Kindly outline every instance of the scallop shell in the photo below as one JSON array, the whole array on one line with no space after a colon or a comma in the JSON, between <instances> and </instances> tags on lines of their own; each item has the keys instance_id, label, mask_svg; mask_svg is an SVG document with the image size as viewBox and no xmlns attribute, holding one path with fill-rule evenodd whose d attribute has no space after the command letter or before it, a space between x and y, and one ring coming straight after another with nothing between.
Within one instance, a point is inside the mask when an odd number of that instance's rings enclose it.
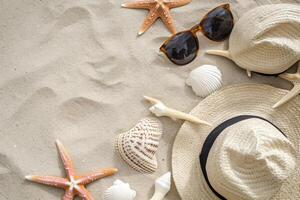
<instances>
[{"instance_id":1,"label":"scallop shell","mask_svg":"<svg viewBox=\"0 0 300 200\"><path fill-rule=\"evenodd\" d=\"M116 144L116 148L120 155L123 160L130 166L137 171L141 172L152 173L157 169L157 160L155 154L158 148L160 138L162 134L162 126L160 121L156 118L149 117L140 120L133 128L126 132L120 134L117 138Z\"/></svg>"},{"instance_id":2,"label":"scallop shell","mask_svg":"<svg viewBox=\"0 0 300 200\"><path fill-rule=\"evenodd\" d=\"M135 191L131 189L129 184L127 183L125 183L120 180L115 180L117 181L114 181L113 185L106 190L104 191L103 198L105 200L134 200L134 199L136 196L136 191Z\"/></svg>"},{"instance_id":3,"label":"scallop shell","mask_svg":"<svg viewBox=\"0 0 300 200\"><path fill-rule=\"evenodd\" d=\"M186 81L186 84L192 87L193 90L196 94L197 95L201 97L205 97L222 87L222 74L220 70L215 66L211 65L203 65L193 70L189 75L189 76Z\"/></svg>"},{"instance_id":4,"label":"scallop shell","mask_svg":"<svg viewBox=\"0 0 300 200\"><path fill-rule=\"evenodd\" d=\"M252 9L243 15L236 23L231 33L229 40L229 48L227 51L217 50L208 50L207 53L210 54L223 56L229 58L242 68L247 70L249 75L251 71L267 74L276 74L284 72L288 69L300 59L300 5L294 4L274 4L270 5L265 5Z\"/></svg>"}]
</instances>

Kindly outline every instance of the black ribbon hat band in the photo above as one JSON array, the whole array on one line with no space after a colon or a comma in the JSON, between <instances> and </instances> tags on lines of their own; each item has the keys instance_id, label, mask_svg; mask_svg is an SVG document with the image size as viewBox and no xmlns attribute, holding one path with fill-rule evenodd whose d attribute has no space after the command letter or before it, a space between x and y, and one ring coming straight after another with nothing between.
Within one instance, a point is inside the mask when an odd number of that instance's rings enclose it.
<instances>
[{"instance_id":1,"label":"black ribbon hat band","mask_svg":"<svg viewBox=\"0 0 300 200\"><path fill-rule=\"evenodd\" d=\"M214 189L210 183L207 175L206 166L207 161L210 150L218 136L227 128L238 122L249 119L254 118L260 119L265 121L269 123L275 127L277 129L286 137L286 135L276 126L271 122L261 117L252 115L239 115L241 116L234 117L224 122L219 125L209 134L204 142L201 152L199 156L201 168L204 177L206 181L206 182L211 190L216 196L222 200L226 200L226 198L225 198Z\"/></svg>"}]
</instances>

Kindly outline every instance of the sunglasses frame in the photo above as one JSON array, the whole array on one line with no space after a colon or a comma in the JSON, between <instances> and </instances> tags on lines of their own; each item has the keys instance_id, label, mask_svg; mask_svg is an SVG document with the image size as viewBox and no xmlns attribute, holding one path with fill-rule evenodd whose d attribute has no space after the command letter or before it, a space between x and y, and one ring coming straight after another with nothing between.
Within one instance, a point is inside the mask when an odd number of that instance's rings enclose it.
<instances>
[{"instance_id":1,"label":"sunglasses frame","mask_svg":"<svg viewBox=\"0 0 300 200\"><path fill-rule=\"evenodd\" d=\"M166 51L165 46L177 35L186 32L190 32L193 36L194 40L195 39L197 47L197 51L195 56L189 63L193 61L197 56L199 51L199 41L196 34L199 32L200 32L204 35L210 40L214 42L220 42L226 40L226 38L225 38L221 40L213 40L207 36L207 33L203 31L203 23L210 13L219 8L223 8L228 11L231 16L232 19L234 19L233 15L230 9L230 4L226 3L227 4L222 4L211 10L207 13L205 15L201 20L200 23L196 24L196 25L189 29L184 31L178 32L172 35L164 42L160 48L160 51L164 53L170 61L177 65L187 65L185 64L179 64L172 60L173 59L169 57ZM234 20L233 23L234 25Z\"/></svg>"}]
</instances>

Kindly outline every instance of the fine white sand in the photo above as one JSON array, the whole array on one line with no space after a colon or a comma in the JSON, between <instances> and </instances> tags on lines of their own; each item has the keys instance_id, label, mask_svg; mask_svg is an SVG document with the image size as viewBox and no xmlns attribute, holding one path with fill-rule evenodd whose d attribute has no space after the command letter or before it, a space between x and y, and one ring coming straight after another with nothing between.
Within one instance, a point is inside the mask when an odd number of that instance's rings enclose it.
<instances>
[{"instance_id":1,"label":"fine white sand","mask_svg":"<svg viewBox=\"0 0 300 200\"><path fill-rule=\"evenodd\" d=\"M159 98L169 105L180 110L189 112L200 100L184 82L189 72L202 64L211 64L219 66L223 74L225 85L243 82L267 83L277 87L290 88L291 84L274 77L266 77L255 74L252 79L247 78L246 73L229 60L204 54L204 50L226 48L226 43L213 43L199 33L200 51L198 57L193 63L183 67L176 66L158 54L158 49L162 43L170 34L161 22L157 21L144 35L137 37L138 30L148 11L126 9L119 7L123 1L115 0L25 0L0 0L0 155L0 200L21 200L26 199L35 200L39 199L56 200L63 194L61 190L24 181L24 175L31 174L64 176L64 172L55 147L55 139L61 140L70 153L78 172L82 173L104 167L119 167L119 174L97 181L88 187L95 199L100 199L103 192L116 178L130 183L137 192L137 200L147 200L152 194L154 189L153 184L156 178L171 169L171 151L173 140L182 122L175 122L167 118L162 119L165 132L162 138L157 156L159 161L159 168L155 174L141 174L128 167L119 157L114 148L114 141L117 134L130 128L141 118L150 115L147 109L148 104L142 101L142 94ZM194 0L189 5L171 10L178 31L187 29L196 24L205 13L222 2L214 0ZM287 2L295 3L297 1L249 1L232 1L232 9L237 20L247 10L261 4ZM174 185L166 199L175 200L179 198Z\"/></svg>"}]
</instances>

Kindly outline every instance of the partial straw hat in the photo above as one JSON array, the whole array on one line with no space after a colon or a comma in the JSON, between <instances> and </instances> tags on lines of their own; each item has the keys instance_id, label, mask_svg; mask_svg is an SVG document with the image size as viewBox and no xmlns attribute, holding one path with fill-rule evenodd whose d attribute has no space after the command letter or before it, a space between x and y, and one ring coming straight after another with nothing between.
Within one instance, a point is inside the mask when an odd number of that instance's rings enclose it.
<instances>
[{"instance_id":1,"label":"partial straw hat","mask_svg":"<svg viewBox=\"0 0 300 200\"><path fill-rule=\"evenodd\" d=\"M300 100L299 96L277 109L273 109L272 105L288 91L269 86L256 84L244 84L226 87L206 98L192 110L191 114L212 123L213 127L199 126L185 122L177 134L173 147L172 158L172 168L175 185L183 200L214 200L221 199L242 200L246 199L265 200L269 199L276 200L300 199L300 143Z\"/></svg>"},{"instance_id":2,"label":"partial straw hat","mask_svg":"<svg viewBox=\"0 0 300 200\"><path fill-rule=\"evenodd\" d=\"M207 53L226 57L234 61L237 65L246 70L256 72L267 74L276 74L284 72L299 60L300 60L300 4L272 4L258 7L252 9L243 15L236 23L231 33L229 40L229 49L224 51L222 50L208 50Z\"/></svg>"}]
</instances>

